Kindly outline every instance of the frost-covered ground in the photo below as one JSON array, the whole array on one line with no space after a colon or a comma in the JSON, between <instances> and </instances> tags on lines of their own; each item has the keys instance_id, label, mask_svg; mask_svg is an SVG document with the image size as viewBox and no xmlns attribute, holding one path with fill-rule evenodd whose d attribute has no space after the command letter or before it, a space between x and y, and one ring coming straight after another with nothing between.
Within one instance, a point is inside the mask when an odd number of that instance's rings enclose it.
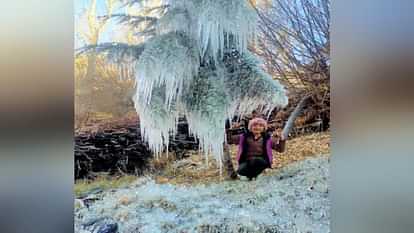
<instances>
[{"instance_id":1,"label":"frost-covered ground","mask_svg":"<svg viewBox=\"0 0 414 233\"><path fill-rule=\"evenodd\" d=\"M195 232L202 233L218 232L222 233L233 232L243 233L300 232L329 232L329 216L330 202L328 198L329 166L329 158L325 156L319 156L289 165L271 175L258 177L256 181L249 182L245 180L227 181L215 184L191 186L179 186L168 184L157 184L149 178L142 178L129 188L109 191L96 196L99 200L93 202L88 206L80 207L75 209L75 232L92 232L111 233L115 228L122 233L130 232L153 233Z\"/></svg>"}]
</instances>

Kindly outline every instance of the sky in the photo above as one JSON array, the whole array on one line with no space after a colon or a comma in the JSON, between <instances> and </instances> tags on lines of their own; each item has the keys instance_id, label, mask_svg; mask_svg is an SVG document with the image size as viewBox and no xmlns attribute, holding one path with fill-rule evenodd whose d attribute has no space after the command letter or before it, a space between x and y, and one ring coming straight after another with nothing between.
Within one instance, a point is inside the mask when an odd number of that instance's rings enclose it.
<instances>
[{"instance_id":1,"label":"sky","mask_svg":"<svg viewBox=\"0 0 414 233\"><path fill-rule=\"evenodd\" d=\"M75 22L75 26L79 25L80 21L80 17L84 11L90 7L91 1L92 0L75 0L74 2ZM114 23L110 21L106 27L105 31L101 34L99 42L102 43L106 42L110 42L112 41L113 33ZM106 1L104 0L97 0L97 15L105 15L106 13ZM75 47L77 48L81 47L85 44L84 43L79 37L75 35ZM83 28L87 28L86 21L82 22L81 23L80 28L85 27ZM119 4L116 4L118 5L114 7L115 9L119 8ZM120 12L119 10L113 13Z\"/></svg>"}]
</instances>

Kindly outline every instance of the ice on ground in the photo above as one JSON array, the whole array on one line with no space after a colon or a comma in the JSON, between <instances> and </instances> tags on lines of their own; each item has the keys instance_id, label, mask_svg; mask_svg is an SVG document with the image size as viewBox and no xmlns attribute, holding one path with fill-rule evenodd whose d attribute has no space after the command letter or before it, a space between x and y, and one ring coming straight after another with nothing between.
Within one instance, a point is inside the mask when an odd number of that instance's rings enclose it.
<instances>
[{"instance_id":1,"label":"ice on ground","mask_svg":"<svg viewBox=\"0 0 414 233\"><path fill-rule=\"evenodd\" d=\"M141 183L130 187L105 193L103 199L96 202L90 207L81 207L75 211L75 226L76 232L81 232L83 223L97 218L108 217L117 222L120 233L133 232L151 233L174 232L262 232L329 232L330 208L330 202L328 197L329 163L327 156L319 156L289 165L268 176L260 176L256 181L250 182L241 180L235 181L226 181L214 184L191 186L179 186L168 184L157 184L152 179L148 179Z\"/></svg>"}]
</instances>

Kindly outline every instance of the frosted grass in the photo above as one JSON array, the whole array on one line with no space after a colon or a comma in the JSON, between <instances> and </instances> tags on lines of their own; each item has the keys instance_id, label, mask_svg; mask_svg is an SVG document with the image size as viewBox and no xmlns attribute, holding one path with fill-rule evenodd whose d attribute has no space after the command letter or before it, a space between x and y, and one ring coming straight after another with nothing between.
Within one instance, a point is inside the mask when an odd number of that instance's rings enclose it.
<instances>
[{"instance_id":1,"label":"frosted grass","mask_svg":"<svg viewBox=\"0 0 414 233\"><path fill-rule=\"evenodd\" d=\"M120 233L133 232L151 233L172 232L201 232L205 233L216 232L230 233L235 232L249 232L253 233L272 232L317 232L324 233L329 232L330 210L330 202L328 197L329 167L328 157L315 157L290 165L280 170L277 174L270 176L261 176L254 182L240 181L231 181L208 185L199 185L190 187L167 184L156 184L152 179L147 179L142 184L106 193L103 199L95 203L89 208L77 209L75 213L75 232L81 232L81 223L99 217L109 217L118 223ZM119 200L127 196L132 202L126 205L120 205Z\"/></svg>"}]
</instances>

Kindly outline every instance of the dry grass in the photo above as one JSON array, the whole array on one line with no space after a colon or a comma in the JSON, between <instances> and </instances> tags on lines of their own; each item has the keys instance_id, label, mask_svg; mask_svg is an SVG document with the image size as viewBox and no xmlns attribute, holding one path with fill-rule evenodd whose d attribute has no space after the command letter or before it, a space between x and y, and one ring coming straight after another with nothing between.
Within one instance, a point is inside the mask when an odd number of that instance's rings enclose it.
<instances>
[{"instance_id":1,"label":"dry grass","mask_svg":"<svg viewBox=\"0 0 414 233\"><path fill-rule=\"evenodd\" d=\"M113 177L105 175L102 175L93 180L77 180L75 183L74 188L75 196L78 197L83 195L95 189L100 189L104 190L113 189L129 186L128 185L137 179L137 177L136 176L128 175L117 177Z\"/></svg>"},{"instance_id":2,"label":"dry grass","mask_svg":"<svg viewBox=\"0 0 414 233\"><path fill-rule=\"evenodd\" d=\"M208 160L208 166L203 156L200 156L197 151L190 151L190 157L182 160L177 160L171 153L168 159L165 155L158 159L152 159L151 164L154 178L157 183L166 183L183 185L187 185L213 183L223 181L225 176L220 176L218 166L214 159ZM290 163L302 160L308 157L320 155L330 155L330 132L317 133L296 138L287 141L286 150L284 153L280 153L274 152L273 170L266 169L265 176L277 171L277 169L285 166ZM98 188L104 190L118 188L127 186L137 179L137 177L128 175L117 177L112 177L103 175L94 180L80 180L75 183L75 195L80 196L91 190ZM237 165L236 159L237 146L231 145L231 153L234 165Z\"/></svg>"},{"instance_id":3,"label":"dry grass","mask_svg":"<svg viewBox=\"0 0 414 233\"><path fill-rule=\"evenodd\" d=\"M155 177L156 182L160 183L183 184L195 184L202 183L215 182L219 181L224 177L220 177L219 170L217 164L214 160L208 161L208 166L203 156L201 156L196 152L190 152L190 157L183 160L178 161L174 163L169 163L161 173Z\"/></svg>"},{"instance_id":4,"label":"dry grass","mask_svg":"<svg viewBox=\"0 0 414 233\"><path fill-rule=\"evenodd\" d=\"M283 153L275 153L275 158L272 165L274 169L280 168L288 164L293 162L302 160L309 157L320 155L325 155L330 154L330 132L326 132L322 133L316 133L292 139L287 141L286 146L286 151Z\"/></svg>"},{"instance_id":5,"label":"dry grass","mask_svg":"<svg viewBox=\"0 0 414 233\"><path fill-rule=\"evenodd\" d=\"M156 182L161 183L181 184L186 185L203 183L218 182L224 179L224 174L220 178L219 170L215 161L211 160L207 166L202 155L201 157L197 152L192 152L189 158L173 163L170 161L163 163L165 165L163 170L160 175L155 176ZM273 170L266 169L265 175L273 173L279 168L283 167L290 163L302 160L308 157L320 155L330 155L330 132L323 132L299 137L287 141L286 151L283 153L274 152ZM231 145L231 153L234 165L237 165L236 159L237 145Z\"/></svg>"}]
</instances>

